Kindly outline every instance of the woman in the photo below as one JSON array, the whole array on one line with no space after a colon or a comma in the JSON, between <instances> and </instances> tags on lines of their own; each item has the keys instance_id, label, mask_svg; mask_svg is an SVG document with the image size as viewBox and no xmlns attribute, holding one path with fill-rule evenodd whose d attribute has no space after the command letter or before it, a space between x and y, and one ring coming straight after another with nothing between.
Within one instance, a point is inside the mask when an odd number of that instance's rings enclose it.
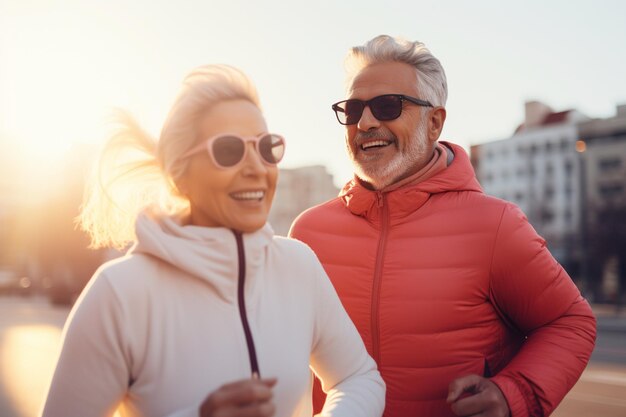
<instances>
[{"instance_id":1,"label":"woman","mask_svg":"<svg viewBox=\"0 0 626 417\"><path fill-rule=\"evenodd\" d=\"M381 416L384 405L384 384L353 325L343 309L319 262L309 248L297 241L276 237L266 222L276 187L278 167L286 146L283 137L268 132L254 86L240 70L222 65L199 67L187 77L156 144L130 119L125 117L125 126L106 146L80 218L82 227L91 234L93 246L123 247L134 242L127 255L101 267L79 299L66 324L62 349L43 412L44 417L82 417L110 415L119 408L121 416L310 416L312 412L310 367L319 375L329 396L322 416Z\"/></svg>"}]
</instances>

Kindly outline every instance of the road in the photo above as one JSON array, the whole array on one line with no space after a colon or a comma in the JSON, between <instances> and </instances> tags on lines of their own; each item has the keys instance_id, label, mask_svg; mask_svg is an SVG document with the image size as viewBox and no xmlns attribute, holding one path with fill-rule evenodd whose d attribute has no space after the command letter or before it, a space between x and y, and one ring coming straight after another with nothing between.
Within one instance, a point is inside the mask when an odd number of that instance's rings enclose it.
<instances>
[{"instance_id":1,"label":"road","mask_svg":"<svg viewBox=\"0 0 626 417\"><path fill-rule=\"evenodd\" d=\"M0 301L0 417L32 417L36 416L52 374L55 360L58 354L62 326L68 314L68 309L51 307L45 300L37 299L6 298L2 297Z\"/></svg>"},{"instance_id":2,"label":"road","mask_svg":"<svg viewBox=\"0 0 626 417\"><path fill-rule=\"evenodd\" d=\"M69 312L68 308L50 306L44 298L14 298L0 297L0 417L33 417L37 416L53 371L54 362L58 354L62 326ZM598 310L598 339L591 362L576 385L553 414L553 417L626 417L626 312L617 316L610 311Z\"/></svg>"}]
</instances>

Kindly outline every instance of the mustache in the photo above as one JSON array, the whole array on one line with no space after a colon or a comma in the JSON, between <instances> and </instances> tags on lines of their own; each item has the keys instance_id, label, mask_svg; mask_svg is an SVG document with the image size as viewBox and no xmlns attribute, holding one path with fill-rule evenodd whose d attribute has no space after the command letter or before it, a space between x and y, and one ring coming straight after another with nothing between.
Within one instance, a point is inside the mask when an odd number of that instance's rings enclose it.
<instances>
[{"instance_id":1,"label":"mustache","mask_svg":"<svg viewBox=\"0 0 626 417\"><path fill-rule=\"evenodd\" d=\"M375 140L396 141L397 137L390 132L386 132L378 130L373 130L371 131L359 131L355 134L354 140L357 144L361 144L364 141L371 140Z\"/></svg>"}]
</instances>

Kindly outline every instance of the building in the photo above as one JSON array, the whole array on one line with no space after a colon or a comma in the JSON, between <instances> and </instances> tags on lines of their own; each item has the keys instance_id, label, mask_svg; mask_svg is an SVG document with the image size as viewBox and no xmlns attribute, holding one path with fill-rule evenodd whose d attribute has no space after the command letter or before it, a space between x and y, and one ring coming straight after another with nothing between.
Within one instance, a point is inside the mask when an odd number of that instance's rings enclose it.
<instances>
[{"instance_id":1,"label":"building","mask_svg":"<svg viewBox=\"0 0 626 417\"><path fill-rule=\"evenodd\" d=\"M279 176L276 193L270 214L269 221L277 235L287 235L292 222L301 212L313 206L335 197L338 195L339 189L334 185L332 176L326 170L324 166L317 165L290 169L281 169Z\"/></svg>"},{"instance_id":2,"label":"building","mask_svg":"<svg viewBox=\"0 0 626 417\"><path fill-rule=\"evenodd\" d=\"M21 210L30 200L27 198L29 193L22 180L24 172L23 168L20 164L16 147L7 140L0 139L0 269L5 268L17 262L20 254L16 247L16 242L19 238L18 233L20 224L19 219Z\"/></svg>"},{"instance_id":3,"label":"building","mask_svg":"<svg viewBox=\"0 0 626 417\"><path fill-rule=\"evenodd\" d=\"M596 209L609 206L621 206L626 204L626 104L618 106L614 117L603 119L595 119L579 124L580 138L585 147L581 150L584 155L585 167L585 177L587 178L586 201L590 209L590 219L594 221L597 216Z\"/></svg>"},{"instance_id":4,"label":"building","mask_svg":"<svg viewBox=\"0 0 626 417\"><path fill-rule=\"evenodd\" d=\"M556 111L541 102L534 101L525 103L525 120L515 131L511 137L487 143L472 146L471 152L472 160L478 178L487 193L515 203L525 212L531 223L547 241L552 253L570 272L577 272L581 254L576 252L582 223L580 206L582 197L580 184L581 168L580 156L576 149L576 144L579 138L578 124L590 119L576 110Z\"/></svg>"},{"instance_id":5,"label":"building","mask_svg":"<svg viewBox=\"0 0 626 417\"><path fill-rule=\"evenodd\" d=\"M593 281L592 292L602 301L625 302L626 288L626 105L619 105L614 117L590 120L579 125L580 140L580 154L583 170L582 180L583 202L582 210L584 228L582 230L584 241L583 250L586 255L582 271L587 275L600 278Z\"/></svg>"}]
</instances>

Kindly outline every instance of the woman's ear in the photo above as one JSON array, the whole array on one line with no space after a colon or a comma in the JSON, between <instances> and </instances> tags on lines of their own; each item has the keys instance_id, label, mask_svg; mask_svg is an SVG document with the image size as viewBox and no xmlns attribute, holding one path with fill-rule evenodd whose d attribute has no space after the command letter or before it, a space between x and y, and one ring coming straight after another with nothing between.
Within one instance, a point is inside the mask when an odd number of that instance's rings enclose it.
<instances>
[{"instance_id":1,"label":"woman's ear","mask_svg":"<svg viewBox=\"0 0 626 417\"><path fill-rule=\"evenodd\" d=\"M429 112L428 127L428 137L429 141L434 142L438 140L442 132L446 117L446 109L443 107L435 107Z\"/></svg>"},{"instance_id":2,"label":"woman's ear","mask_svg":"<svg viewBox=\"0 0 626 417\"><path fill-rule=\"evenodd\" d=\"M186 198L188 194L188 187L187 178L185 174L183 174L177 179L172 179L171 184L172 191L176 194L181 197L185 197Z\"/></svg>"}]
</instances>

